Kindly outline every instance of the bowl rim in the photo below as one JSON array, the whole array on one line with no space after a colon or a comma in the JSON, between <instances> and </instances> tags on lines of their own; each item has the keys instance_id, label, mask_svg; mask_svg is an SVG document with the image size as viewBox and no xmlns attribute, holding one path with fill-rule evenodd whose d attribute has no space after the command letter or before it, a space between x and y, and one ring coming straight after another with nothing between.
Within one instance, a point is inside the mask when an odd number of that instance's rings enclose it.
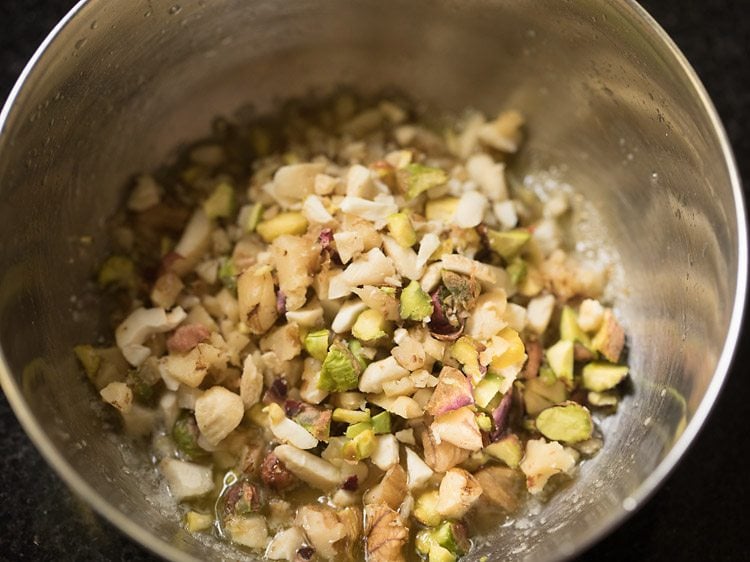
<instances>
[{"instance_id":1,"label":"bowl rim","mask_svg":"<svg viewBox=\"0 0 750 562\"><path fill-rule=\"evenodd\" d=\"M694 414L681 434L670 450L653 471L621 505L619 509L608 514L603 522L595 528L578 536L575 542L559 546L561 557L569 558L588 549L632 516L656 491L665 481L700 432L728 375L738 343L744 313L748 271L747 227L744 200L739 173L727 134L716 109L698 75L685 56L658 22L636 0L619 0L620 7L639 31L661 45L687 79L710 122L724 158L724 163L730 180L735 210L737 229L737 273L733 307L725 341L711 380ZM47 462L73 492L81 497L97 512L127 536L152 552L168 560L199 560L157 537L111 504L79 475L55 447L29 409L0 348L0 384L15 415L28 436ZM57 37L92 0L79 0L47 35L21 72L0 112L0 141L14 105L29 76Z\"/></svg>"}]
</instances>

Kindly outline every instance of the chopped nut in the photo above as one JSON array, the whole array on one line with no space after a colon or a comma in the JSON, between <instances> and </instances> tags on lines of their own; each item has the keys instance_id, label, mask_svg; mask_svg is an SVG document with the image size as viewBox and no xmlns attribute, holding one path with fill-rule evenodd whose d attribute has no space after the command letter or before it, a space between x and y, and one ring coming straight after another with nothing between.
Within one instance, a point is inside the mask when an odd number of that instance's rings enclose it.
<instances>
[{"instance_id":1,"label":"chopped nut","mask_svg":"<svg viewBox=\"0 0 750 562\"><path fill-rule=\"evenodd\" d=\"M551 440L569 443L575 443L589 439L593 430L593 423L589 411L584 407L574 402L569 402L543 410L537 417L536 426L540 433Z\"/></svg>"},{"instance_id":2,"label":"chopped nut","mask_svg":"<svg viewBox=\"0 0 750 562\"><path fill-rule=\"evenodd\" d=\"M370 562L405 562L403 548L408 540L408 529L400 518L398 512L383 504L370 504L365 506L365 533L367 537L366 544L366 553Z\"/></svg>"},{"instance_id":3,"label":"chopped nut","mask_svg":"<svg viewBox=\"0 0 750 562\"><path fill-rule=\"evenodd\" d=\"M503 509L508 513L512 513L518 510L522 498L524 481L522 475L516 470L510 468L497 466L492 466L481 469L473 475L483 490L482 498Z\"/></svg>"},{"instance_id":4,"label":"chopped nut","mask_svg":"<svg viewBox=\"0 0 750 562\"><path fill-rule=\"evenodd\" d=\"M455 520L460 519L469 511L476 500L478 500L482 493L482 488L478 481L469 473L463 469L453 468L446 472L441 482L440 486L438 502L436 508L440 515L446 518Z\"/></svg>"},{"instance_id":5,"label":"chopped nut","mask_svg":"<svg viewBox=\"0 0 750 562\"><path fill-rule=\"evenodd\" d=\"M599 330L592 341L592 347L599 352L609 361L613 363L618 363L624 344L624 331L615 318L611 309L605 309Z\"/></svg>"}]
</instances>

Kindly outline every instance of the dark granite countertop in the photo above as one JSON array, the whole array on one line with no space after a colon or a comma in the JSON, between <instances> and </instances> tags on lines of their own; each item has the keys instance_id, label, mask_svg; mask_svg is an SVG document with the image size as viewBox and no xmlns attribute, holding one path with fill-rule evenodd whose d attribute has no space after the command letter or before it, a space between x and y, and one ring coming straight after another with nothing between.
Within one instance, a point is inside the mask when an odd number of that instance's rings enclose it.
<instances>
[{"instance_id":1,"label":"dark granite countertop","mask_svg":"<svg viewBox=\"0 0 750 562\"><path fill-rule=\"evenodd\" d=\"M750 356L746 329L734 366L715 408L692 448L653 498L626 523L579 558L583 560L750 560L750 547L746 541L749 524L750 489L745 462L750 458L750 425L745 417L750 399L750 379L747 366ZM72 495L44 461L20 427L4 396L0 396L0 560L103 560L144 561L157 559L121 534ZM668 31L697 70L714 101L728 131L743 178L750 178L750 137L744 129L750 126L750 64L750 17L748 0L645 0L641 2ZM26 62L47 33L73 4L73 0L7 0L0 2L0 99L6 96Z\"/></svg>"}]
</instances>

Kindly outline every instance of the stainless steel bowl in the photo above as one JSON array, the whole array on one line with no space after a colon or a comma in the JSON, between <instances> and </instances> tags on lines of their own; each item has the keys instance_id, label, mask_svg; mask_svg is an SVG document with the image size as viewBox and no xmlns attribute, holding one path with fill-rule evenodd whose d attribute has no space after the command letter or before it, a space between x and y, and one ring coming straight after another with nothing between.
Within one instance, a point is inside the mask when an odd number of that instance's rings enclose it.
<instances>
[{"instance_id":1,"label":"stainless steel bowl","mask_svg":"<svg viewBox=\"0 0 750 562\"><path fill-rule=\"evenodd\" d=\"M58 474L99 512L140 543L169 559L208 559L215 555L208 546L184 532L154 472L145 469L146 454L103 432L95 395L82 379L71 353L72 345L93 339L101 318L96 303L77 298L106 246L105 227L130 173L151 168L173 155L178 143L207 133L212 116L234 114L250 102L261 111L275 100L347 83L367 93L392 85L435 107L455 110L470 105L492 112L507 107L519 108L528 118L529 139L520 171L532 171L553 166L597 207L627 275L618 307L630 333L633 392L616 416L608 421L606 446L595 459L584 464L575 483L554 498L524 531L514 526L499 528L470 558L539 560L572 555L608 531L642 503L677 462L701 426L721 386L735 347L743 308L747 270L746 230L739 181L724 131L699 80L669 38L634 1L493 0L285 0L193 0L112 2L82 0L48 37L26 69L0 115L0 328L2 385L23 426Z\"/></svg>"}]
</instances>

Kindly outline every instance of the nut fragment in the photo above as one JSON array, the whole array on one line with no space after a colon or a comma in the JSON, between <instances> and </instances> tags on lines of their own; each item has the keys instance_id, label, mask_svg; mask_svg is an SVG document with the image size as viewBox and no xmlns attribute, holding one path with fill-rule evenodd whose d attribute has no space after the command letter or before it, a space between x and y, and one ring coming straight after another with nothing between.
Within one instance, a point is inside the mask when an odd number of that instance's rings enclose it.
<instances>
[{"instance_id":1,"label":"nut fragment","mask_svg":"<svg viewBox=\"0 0 750 562\"><path fill-rule=\"evenodd\" d=\"M400 518L398 512L383 504L370 504L365 506L365 519L366 523L365 532L367 537L366 546L367 559L371 562L406 562L403 549L408 539L408 529Z\"/></svg>"},{"instance_id":2,"label":"nut fragment","mask_svg":"<svg viewBox=\"0 0 750 562\"><path fill-rule=\"evenodd\" d=\"M280 491L294 487L298 482L297 478L289 471L281 460L271 451L265 458L261 466L261 478L266 485L275 490Z\"/></svg>"},{"instance_id":3,"label":"nut fragment","mask_svg":"<svg viewBox=\"0 0 750 562\"><path fill-rule=\"evenodd\" d=\"M540 433L551 440L569 443L575 443L589 439L593 430L593 423L589 411L583 406L574 402L568 402L544 410L537 416L536 426Z\"/></svg>"}]
</instances>

